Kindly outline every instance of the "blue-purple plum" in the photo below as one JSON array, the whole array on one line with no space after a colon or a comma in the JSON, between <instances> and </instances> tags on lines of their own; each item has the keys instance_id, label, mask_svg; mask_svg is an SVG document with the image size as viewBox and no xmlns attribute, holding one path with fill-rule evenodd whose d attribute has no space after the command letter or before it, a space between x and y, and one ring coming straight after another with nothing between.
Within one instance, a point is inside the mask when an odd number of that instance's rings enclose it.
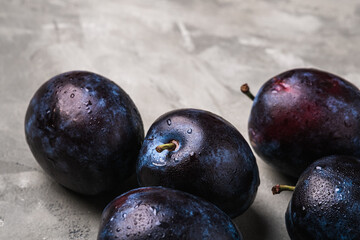
<instances>
[{"instance_id":1,"label":"blue-purple plum","mask_svg":"<svg viewBox=\"0 0 360 240\"><path fill-rule=\"evenodd\" d=\"M138 183L142 186L162 186L182 190L201 197L213 203L232 217L242 214L254 201L260 181L256 160L249 146L238 130L230 123L219 116L207 111L195 109L179 109L164 114L155 121L148 131L138 157L137 168Z\"/></svg>"},{"instance_id":2,"label":"blue-purple plum","mask_svg":"<svg viewBox=\"0 0 360 240\"><path fill-rule=\"evenodd\" d=\"M330 240L355 240L360 239L360 160L356 158L348 156L329 156L321 159L315 162L306 169L300 177L286 212L286 224L289 235L292 240L321 240L325 239Z\"/></svg>"},{"instance_id":3,"label":"blue-purple plum","mask_svg":"<svg viewBox=\"0 0 360 240\"><path fill-rule=\"evenodd\" d=\"M228 216L214 205L202 199L187 193L176 190L159 187L146 187L132 190L116 198L104 209L97 240L193 240L197 239L206 240L242 240L241 234Z\"/></svg>"},{"instance_id":4,"label":"blue-purple plum","mask_svg":"<svg viewBox=\"0 0 360 240\"><path fill-rule=\"evenodd\" d=\"M92 195L114 190L126 179L135 172L136 159L142 143L144 135L142 120L136 106L126 92L113 82L106 78L91 72L79 71L72 71L55 76L43 84L37 91L31 100L26 113L25 122L25 133L27 142L36 160L47 174L51 176L54 180L67 188L79 193Z\"/></svg>"},{"instance_id":5,"label":"blue-purple plum","mask_svg":"<svg viewBox=\"0 0 360 240\"><path fill-rule=\"evenodd\" d=\"M315 69L293 69L280 74L270 79L261 87L254 100L248 124L250 143L257 154L266 162L285 174L295 177L299 177L306 167L319 158L331 155L349 155L360 157L360 90L349 82L333 74Z\"/></svg>"}]
</instances>

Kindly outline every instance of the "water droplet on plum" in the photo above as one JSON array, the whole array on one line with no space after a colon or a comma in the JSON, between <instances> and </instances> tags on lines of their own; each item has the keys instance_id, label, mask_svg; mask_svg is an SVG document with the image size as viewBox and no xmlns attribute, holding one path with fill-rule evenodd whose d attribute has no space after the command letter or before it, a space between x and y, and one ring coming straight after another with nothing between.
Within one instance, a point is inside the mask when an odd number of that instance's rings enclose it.
<instances>
[{"instance_id":1,"label":"water droplet on plum","mask_svg":"<svg viewBox=\"0 0 360 240\"><path fill-rule=\"evenodd\" d=\"M158 159L154 159L152 162L153 165L158 166L165 166L166 165L166 161L162 158Z\"/></svg>"}]
</instances>

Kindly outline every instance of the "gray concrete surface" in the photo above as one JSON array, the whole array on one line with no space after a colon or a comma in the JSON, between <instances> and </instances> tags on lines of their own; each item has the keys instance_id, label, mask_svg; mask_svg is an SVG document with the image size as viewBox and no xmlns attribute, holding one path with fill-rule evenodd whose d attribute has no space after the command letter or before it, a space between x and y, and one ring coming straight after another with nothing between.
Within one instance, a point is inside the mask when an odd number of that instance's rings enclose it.
<instances>
[{"instance_id":1,"label":"gray concrete surface","mask_svg":"<svg viewBox=\"0 0 360 240\"><path fill-rule=\"evenodd\" d=\"M255 92L269 78L285 70L296 67L315 67L338 74L360 86L360 5L358 1L343 2L324 0L313 1L307 0L276 0L272 1L260 0L119 0L93 1L48 0L1 0L0 5L0 213L0 239L95 239L102 209L106 203L103 199L91 199L71 193L52 181L42 170L34 159L25 141L23 125L25 112L30 99L40 85L51 77L62 72L77 69L94 71L113 80L129 93L141 112L146 130L157 117L171 109L187 107L206 109L222 116L236 126L247 139L247 121L252 103L238 91L242 83L248 82ZM288 240L284 222L284 215L291 193L273 197L270 191L271 185L290 181L270 168L258 157L261 179L261 185L255 202L247 212L234 220L247 240Z\"/></svg>"}]
</instances>

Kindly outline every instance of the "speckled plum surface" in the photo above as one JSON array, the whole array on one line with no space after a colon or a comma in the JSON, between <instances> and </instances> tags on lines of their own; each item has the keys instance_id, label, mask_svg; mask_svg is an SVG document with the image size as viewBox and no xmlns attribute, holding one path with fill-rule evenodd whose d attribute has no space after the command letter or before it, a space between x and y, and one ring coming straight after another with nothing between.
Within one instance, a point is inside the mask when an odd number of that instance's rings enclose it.
<instances>
[{"instance_id":1,"label":"speckled plum surface","mask_svg":"<svg viewBox=\"0 0 360 240\"><path fill-rule=\"evenodd\" d=\"M353 240L360 239L360 178L359 174L360 168L360 160L356 158L347 156L332 156L325 157L315 162L306 169L299 179L286 213L286 221L287 229L292 240L309 240L307 239L320 240L326 239L331 240Z\"/></svg>"},{"instance_id":2,"label":"speckled plum surface","mask_svg":"<svg viewBox=\"0 0 360 240\"><path fill-rule=\"evenodd\" d=\"M142 120L132 100L118 85L102 76L90 72L80 71L72 71L55 76L43 84L37 91L31 100L25 118L25 132L27 142L35 158L45 171L60 184L76 192L87 194L97 194L101 192L114 190L127 178L135 172L135 163L144 135Z\"/></svg>"},{"instance_id":3,"label":"speckled plum surface","mask_svg":"<svg viewBox=\"0 0 360 240\"><path fill-rule=\"evenodd\" d=\"M157 185L179 189L202 197L215 204L232 217L236 217L245 211L253 203L260 182L258 169L255 158L249 146L238 130L229 122L217 115L207 111L196 109L177 109L164 114L153 123L146 136L138 158L137 169L137 174L140 185L145 186ZM160 153L156 151L156 146L173 141L179 142L177 148L173 151L165 150Z\"/></svg>"},{"instance_id":4,"label":"speckled plum surface","mask_svg":"<svg viewBox=\"0 0 360 240\"><path fill-rule=\"evenodd\" d=\"M114 199L104 210L102 216L102 220L98 236L98 240L169 240L192 240L196 239L209 240L242 240L241 234L228 216L214 205L190 194L175 190L159 187L146 187L132 190Z\"/></svg>"}]
</instances>

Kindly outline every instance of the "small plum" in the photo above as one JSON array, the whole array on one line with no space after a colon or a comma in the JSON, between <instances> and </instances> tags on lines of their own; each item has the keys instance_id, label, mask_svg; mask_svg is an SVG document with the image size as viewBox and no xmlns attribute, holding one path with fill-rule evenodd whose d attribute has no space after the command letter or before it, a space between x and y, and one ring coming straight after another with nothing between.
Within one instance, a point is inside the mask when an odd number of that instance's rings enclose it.
<instances>
[{"instance_id":1,"label":"small plum","mask_svg":"<svg viewBox=\"0 0 360 240\"><path fill-rule=\"evenodd\" d=\"M360 90L349 82L333 74L315 69L293 69L280 74L267 81L261 88L254 99L248 123L248 131L251 145L257 154L265 161L280 171L290 176L297 177L304 171L306 167L319 158L331 155L349 155L360 157ZM251 96L246 85L241 89Z\"/></svg>"},{"instance_id":2,"label":"small plum","mask_svg":"<svg viewBox=\"0 0 360 240\"><path fill-rule=\"evenodd\" d=\"M206 240L242 240L241 234L228 216L214 205L197 197L187 193L176 190L159 187L148 187L142 188L134 189L116 198L104 209L97 240L193 240L197 239Z\"/></svg>"},{"instance_id":3,"label":"small plum","mask_svg":"<svg viewBox=\"0 0 360 240\"><path fill-rule=\"evenodd\" d=\"M351 240L360 239L360 177L359 173L360 169L360 159L349 156L334 156L336 155L322 158L312 164L303 172L298 181L287 209L285 217L287 230L292 240L321 240L325 239L330 240ZM291 188L278 185L272 190L276 193Z\"/></svg>"},{"instance_id":4,"label":"small plum","mask_svg":"<svg viewBox=\"0 0 360 240\"><path fill-rule=\"evenodd\" d=\"M256 160L249 146L238 130L229 122L217 115L207 111L196 109L178 109L164 114L153 123L146 136L138 157L137 168L138 181L141 186L163 186L178 189L201 197L213 203L232 217L242 214L254 201L260 181Z\"/></svg>"},{"instance_id":5,"label":"small plum","mask_svg":"<svg viewBox=\"0 0 360 240\"><path fill-rule=\"evenodd\" d=\"M44 170L48 174L56 181L67 188L79 193L93 195L101 192L114 190L126 179L135 172L136 159L143 140L144 132L141 117L135 105L126 92L113 82L97 74L83 71L72 71L55 76L43 84L37 91L31 100L26 113L25 122L25 133L27 142L36 160Z\"/></svg>"}]
</instances>

